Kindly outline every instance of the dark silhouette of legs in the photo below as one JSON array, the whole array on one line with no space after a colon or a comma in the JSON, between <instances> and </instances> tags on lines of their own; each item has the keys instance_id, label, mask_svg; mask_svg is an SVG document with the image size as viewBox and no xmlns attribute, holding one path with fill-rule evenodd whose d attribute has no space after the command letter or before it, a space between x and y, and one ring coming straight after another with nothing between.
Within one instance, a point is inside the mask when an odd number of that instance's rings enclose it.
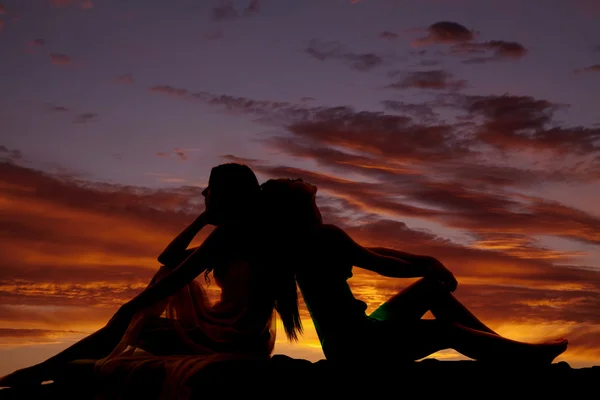
<instances>
[{"instance_id":1,"label":"dark silhouette of legs","mask_svg":"<svg viewBox=\"0 0 600 400\"><path fill-rule=\"evenodd\" d=\"M393 342L396 333L400 342L379 345L384 349L386 345L394 347L399 354L403 354L417 360L444 349L453 349L470 358L480 361L500 363L505 362L517 363L525 365L536 364L549 364L559 355L566 350L567 344L566 339L542 343L529 343L512 340L499 335L470 328L459 324L436 320L427 320L421 319L403 325L389 326L390 330L386 336Z\"/></svg>"},{"instance_id":2,"label":"dark silhouette of legs","mask_svg":"<svg viewBox=\"0 0 600 400\"><path fill-rule=\"evenodd\" d=\"M399 321L420 319L427 311L431 311L436 319L450 323L456 323L469 328L493 334L498 334L488 327L476 317L458 300L454 296L435 281L427 278L421 278L416 282L407 287L391 298L382 306L382 310L376 310L371 316L377 317L382 314L382 319Z\"/></svg>"},{"instance_id":3,"label":"dark silhouette of legs","mask_svg":"<svg viewBox=\"0 0 600 400\"><path fill-rule=\"evenodd\" d=\"M97 360L109 355L119 343L131 321L130 317L120 317L116 315L104 327L86 337L54 356L38 364L18 370L10 374L0 378L0 386L9 386L40 383L46 381L53 380L61 376L69 363L76 360L86 360L87 364L92 360ZM149 282L148 287L156 282L158 273ZM160 269L167 268L163 264Z\"/></svg>"},{"instance_id":4,"label":"dark silhouette of legs","mask_svg":"<svg viewBox=\"0 0 600 400\"><path fill-rule=\"evenodd\" d=\"M470 358L481 361L503 362L508 361L526 364L543 364L550 363L560 354L566 350L567 341L563 339L544 343L529 343L512 340L501 336L488 327L476 317L446 289L434 280L422 278L398 293L369 315L384 322L378 327L372 340L380 350L376 351L386 357L386 352L393 351L398 359L413 361L426 357L440 350L453 349ZM436 319L427 321L421 317L430 310Z\"/></svg>"},{"instance_id":5,"label":"dark silhouette of legs","mask_svg":"<svg viewBox=\"0 0 600 400\"><path fill-rule=\"evenodd\" d=\"M56 379L61 376L69 362L79 359L100 359L108 355L117 345L121 339L131 320L126 318L124 319L115 319L109 324L79 341L56 355L36 365L18 370L10 374L0 378L0 386L5 386L28 385Z\"/></svg>"}]
</instances>

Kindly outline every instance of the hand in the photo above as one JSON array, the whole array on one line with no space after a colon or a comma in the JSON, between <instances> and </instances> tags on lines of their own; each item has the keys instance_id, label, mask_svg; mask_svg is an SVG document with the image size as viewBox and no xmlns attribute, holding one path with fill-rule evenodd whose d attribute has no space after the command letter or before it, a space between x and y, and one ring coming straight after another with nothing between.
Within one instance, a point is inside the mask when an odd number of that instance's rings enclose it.
<instances>
[{"instance_id":1,"label":"hand","mask_svg":"<svg viewBox=\"0 0 600 400\"><path fill-rule=\"evenodd\" d=\"M451 292L453 292L456 290L458 283L452 272L448 269L438 260L432 257L428 262L426 276L437 280L447 289Z\"/></svg>"},{"instance_id":2,"label":"hand","mask_svg":"<svg viewBox=\"0 0 600 400\"><path fill-rule=\"evenodd\" d=\"M214 215L207 209L205 209L197 218L195 222L194 223L201 227L202 227L206 225L217 225L217 221Z\"/></svg>"},{"instance_id":3,"label":"hand","mask_svg":"<svg viewBox=\"0 0 600 400\"><path fill-rule=\"evenodd\" d=\"M199 226L203 226L210 223L211 216L209 211L205 209L196 219L193 223Z\"/></svg>"}]
</instances>

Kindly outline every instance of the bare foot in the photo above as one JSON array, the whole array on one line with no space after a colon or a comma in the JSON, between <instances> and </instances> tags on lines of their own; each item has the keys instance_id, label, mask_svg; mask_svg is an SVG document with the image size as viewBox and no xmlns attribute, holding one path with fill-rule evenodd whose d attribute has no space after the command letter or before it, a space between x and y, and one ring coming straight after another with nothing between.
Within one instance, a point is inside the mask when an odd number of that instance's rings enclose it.
<instances>
[{"instance_id":1,"label":"bare foot","mask_svg":"<svg viewBox=\"0 0 600 400\"><path fill-rule=\"evenodd\" d=\"M553 360L565 351L566 351L568 344L568 340L564 338L557 339L541 343L535 344L534 350L532 356L532 361L537 363L546 364L551 364Z\"/></svg>"}]
</instances>

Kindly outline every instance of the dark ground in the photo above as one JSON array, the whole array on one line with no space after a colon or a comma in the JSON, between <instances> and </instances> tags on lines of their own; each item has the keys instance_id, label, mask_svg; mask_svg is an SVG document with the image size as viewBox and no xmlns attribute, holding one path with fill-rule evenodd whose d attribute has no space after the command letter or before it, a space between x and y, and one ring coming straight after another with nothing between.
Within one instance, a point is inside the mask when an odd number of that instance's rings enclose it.
<instances>
[{"instance_id":1,"label":"dark ground","mask_svg":"<svg viewBox=\"0 0 600 400\"><path fill-rule=\"evenodd\" d=\"M215 364L203 372L194 382L193 399L216 398L294 398L298 397L333 398L427 398L490 398L526 399L555 398L565 399L598 398L600 394L600 366L576 369L563 362L541 367L529 367L519 364L518 360L509 365L487 365L472 361L449 361L427 360L396 368L391 365L380 368L370 365L337 367L323 360L314 363L281 355L275 355L270 360L258 361L228 361ZM35 399L92 399L96 386L105 387L105 383L93 381L86 372L79 369L71 373L69 384L58 382L44 385L0 390L0 400ZM134 399L152 398L157 393L151 383L155 383L150 376L142 387L147 389L147 394L138 388L135 392Z\"/></svg>"}]
</instances>

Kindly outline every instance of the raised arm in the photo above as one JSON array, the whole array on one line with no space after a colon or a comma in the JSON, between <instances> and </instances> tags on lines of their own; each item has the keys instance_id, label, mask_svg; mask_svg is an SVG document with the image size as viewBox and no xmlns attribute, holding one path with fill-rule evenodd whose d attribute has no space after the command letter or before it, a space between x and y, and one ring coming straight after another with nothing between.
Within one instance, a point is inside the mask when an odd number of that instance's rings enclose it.
<instances>
[{"instance_id":1,"label":"raised arm","mask_svg":"<svg viewBox=\"0 0 600 400\"><path fill-rule=\"evenodd\" d=\"M223 258L223 244L225 240L222 228L216 228L204 241L197 249L167 275L157 282L152 284L130 301L122 306L115 317L124 315L130 316L139 310L146 307L155 302L163 299L173 294L182 288L203 272L210 266L214 267L216 263L221 262Z\"/></svg>"},{"instance_id":2,"label":"raised arm","mask_svg":"<svg viewBox=\"0 0 600 400\"><path fill-rule=\"evenodd\" d=\"M158 261L162 264L168 266L178 265L191 255L195 249L186 249L202 228L208 225L208 219L205 211L203 213L172 240L158 257Z\"/></svg>"}]
</instances>

